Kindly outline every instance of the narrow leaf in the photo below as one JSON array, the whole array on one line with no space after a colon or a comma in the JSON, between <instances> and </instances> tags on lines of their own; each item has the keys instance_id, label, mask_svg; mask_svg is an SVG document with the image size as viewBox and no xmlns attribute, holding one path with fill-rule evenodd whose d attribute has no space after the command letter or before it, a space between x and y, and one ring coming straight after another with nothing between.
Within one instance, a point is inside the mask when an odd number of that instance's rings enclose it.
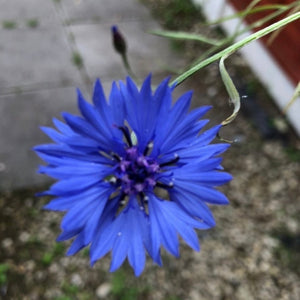
<instances>
[{"instance_id":1,"label":"narrow leaf","mask_svg":"<svg viewBox=\"0 0 300 300\"><path fill-rule=\"evenodd\" d=\"M220 41L214 39L208 38L202 35L185 32L175 31L177 32L169 31L153 30L155 31L151 31L150 33L155 35L169 38L183 40L193 40L201 42L212 45L219 45L220 43Z\"/></svg>"},{"instance_id":2,"label":"narrow leaf","mask_svg":"<svg viewBox=\"0 0 300 300\"><path fill-rule=\"evenodd\" d=\"M234 109L232 114L220 124L224 125L223 126L227 125L233 121L237 115L239 111L240 107L240 97L238 92L234 84L225 67L224 62L224 60L232 53L230 53L221 57L221 59L219 65L219 69L221 74L222 80L225 86L230 98L230 102L234 105Z\"/></svg>"},{"instance_id":3,"label":"narrow leaf","mask_svg":"<svg viewBox=\"0 0 300 300\"><path fill-rule=\"evenodd\" d=\"M294 14L283 19L252 34L221 51L202 61L197 64L181 74L170 83L171 86L177 86L193 74L201 69L206 66L219 59L223 56L234 52L253 41L258 39L296 20L300 18L300 11Z\"/></svg>"},{"instance_id":4,"label":"narrow leaf","mask_svg":"<svg viewBox=\"0 0 300 300\"><path fill-rule=\"evenodd\" d=\"M289 8L289 6L288 5L272 4L270 5L266 5L258 6L254 8L250 9L246 8L246 9L225 17L220 18L214 21L207 23L207 25L214 25L223 23L223 22L231 20L236 18L245 17L251 14L254 14L260 12L272 10L285 10Z\"/></svg>"},{"instance_id":5,"label":"narrow leaf","mask_svg":"<svg viewBox=\"0 0 300 300\"><path fill-rule=\"evenodd\" d=\"M297 86L292 97L286 106L284 107L283 112L285 115L289 109L294 102L295 102L298 97L300 97L300 81L299 81Z\"/></svg>"}]
</instances>

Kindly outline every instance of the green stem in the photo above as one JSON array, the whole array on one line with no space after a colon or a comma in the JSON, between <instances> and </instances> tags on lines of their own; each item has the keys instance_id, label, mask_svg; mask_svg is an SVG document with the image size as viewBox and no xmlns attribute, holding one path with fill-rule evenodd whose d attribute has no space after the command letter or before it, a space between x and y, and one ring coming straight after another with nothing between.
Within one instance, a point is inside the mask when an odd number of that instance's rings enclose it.
<instances>
[{"instance_id":1,"label":"green stem","mask_svg":"<svg viewBox=\"0 0 300 300\"><path fill-rule=\"evenodd\" d=\"M220 59L224 55L232 53L241 48L247 44L264 36L300 18L300 12L297 12L267 27L262 29L255 33L254 33L240 41L239 41L223 50L208 58L196 65L174 79L171 83L171 85L178 85L181 83L197 71L213 62Z\"/></svg>"}]
</instances>

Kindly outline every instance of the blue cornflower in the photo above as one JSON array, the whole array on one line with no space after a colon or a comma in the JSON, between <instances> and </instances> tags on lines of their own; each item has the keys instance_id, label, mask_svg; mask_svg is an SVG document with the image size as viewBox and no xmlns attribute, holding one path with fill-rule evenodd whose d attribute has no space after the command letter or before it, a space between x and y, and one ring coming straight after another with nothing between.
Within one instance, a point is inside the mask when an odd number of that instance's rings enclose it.
<instances>
[{"instance_id":1,"label":"blue cornflower","mask_svg":"<svg viewBox=\"0 0 300 300\"><path fill-rule=\"evenodd\" d=\"M214 188L231 180L231 175L222 171L220 154L228 148L228 144L222 143L209 145L220 129L220 124L199 134L200 130L207 124L209 120L198 120L211 108L207 105L188 112L192 95L190 91L183 95L172 105L172 89L167 79L161 82L153 94L151 87L151 74L144 81L140 91L129 76L126 82L113 83L110 95L107 102L99 79L95 84L92 104L88 103L78 89L78 104L82 117L63 112L64 122L53 120L57 130L46 127L41 128L55 143L37 146L34 151L49 165L40 167L39 171L59 180L42 194L57 197L44 207L51 210L67 211L61 223L62 232L58 238L58 242L75 238L67 253L71 256L90 243L91 265L112 250L111 272L117 270L127 257L137 276L141 274L145 264L146 250L156 264L162 265L160 251L161 246L175 256L179 256L178 233L189 246L198 251L200 249L197 235L194 229L206 229L214 226L215 222L207 204L228 204L227 198Z\"/></svg>"}]
</instances>

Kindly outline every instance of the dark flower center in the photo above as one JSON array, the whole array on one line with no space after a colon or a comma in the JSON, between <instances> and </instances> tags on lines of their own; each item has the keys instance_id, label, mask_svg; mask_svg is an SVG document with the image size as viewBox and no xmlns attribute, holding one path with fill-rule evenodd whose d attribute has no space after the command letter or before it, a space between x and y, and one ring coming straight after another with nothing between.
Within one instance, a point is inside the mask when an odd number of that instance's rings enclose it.
<instances>
[{"instance_id":1,"label":"dark flower center","mask_svg":"<svg viewBox=\"0 0 300 300\"><path fill-rule=\"evenodd\" d=\"M137 194L142 193L146 191L152 190L156 183L155 175L160 171L160 166L154 159L139 153L137 147L133 146L126 149L126 154L120 161L118 165L117 172L117 180L121 187L122 192L127 195L132 194Z\"/></svg>"},{"instance_id":2,"label":"dark flower center","mask_svg":"<svg viewBox=\"0 0 300 300\"><path fill-rule=\"evenodd\" d=\"M125 126L116 128L122 131L124 137L125 147L125 152L120 156L114 153L110 153L110 157L116 162L113 174L107 177L107 180L117 188L111 196L112 199L115 196L120 196L118 213L127 206L128 201L131 195L136 195L139 202L140 208L147 213L148 205L147 207L148 198L147 193L152 192L156 189L161 189L168 190L174 186L169 174L167 174L168 167L176 165L179 159L179 158L176 154L172 160L159 164L156 158L150 156L153 146L153 142L149 142L142 153L138 150L137 143L133 133ZM169 179L166 184L166 178L170 178Z\"/></svg>"}]
</instances>

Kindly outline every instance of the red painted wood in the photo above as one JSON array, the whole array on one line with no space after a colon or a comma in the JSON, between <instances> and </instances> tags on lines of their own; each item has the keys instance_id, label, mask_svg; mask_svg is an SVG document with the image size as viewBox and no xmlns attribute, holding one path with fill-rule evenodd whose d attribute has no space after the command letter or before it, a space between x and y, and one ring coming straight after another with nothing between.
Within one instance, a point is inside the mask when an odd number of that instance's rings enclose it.
<instances>
[{"instance_id":1,"label":"red painted wood","mask_svg":"<svg viewBox=\"0 0 300 300\"><path fill-rule=\"evenodd\" d=\"M264 45L286 73L292 81L296 84L300 81L300 21L298 20L289 24L283 28L273 41L272 43L268 43L270 36L271 35L264 37L261 39ZM245 19L248 24L250 24L266 16L275 11L264 11L247 16ZM234 7L238 11L244 10L250 4L252 0L228 0ZM272 4L290 4L296 0L261 0L257 6ZM263 27L264 27L282 19L282 18L288 14L281 15L267 24L264 24ZM256 31L262 28L258 28L254 30Z\"/></svg>"}]
</instances>

